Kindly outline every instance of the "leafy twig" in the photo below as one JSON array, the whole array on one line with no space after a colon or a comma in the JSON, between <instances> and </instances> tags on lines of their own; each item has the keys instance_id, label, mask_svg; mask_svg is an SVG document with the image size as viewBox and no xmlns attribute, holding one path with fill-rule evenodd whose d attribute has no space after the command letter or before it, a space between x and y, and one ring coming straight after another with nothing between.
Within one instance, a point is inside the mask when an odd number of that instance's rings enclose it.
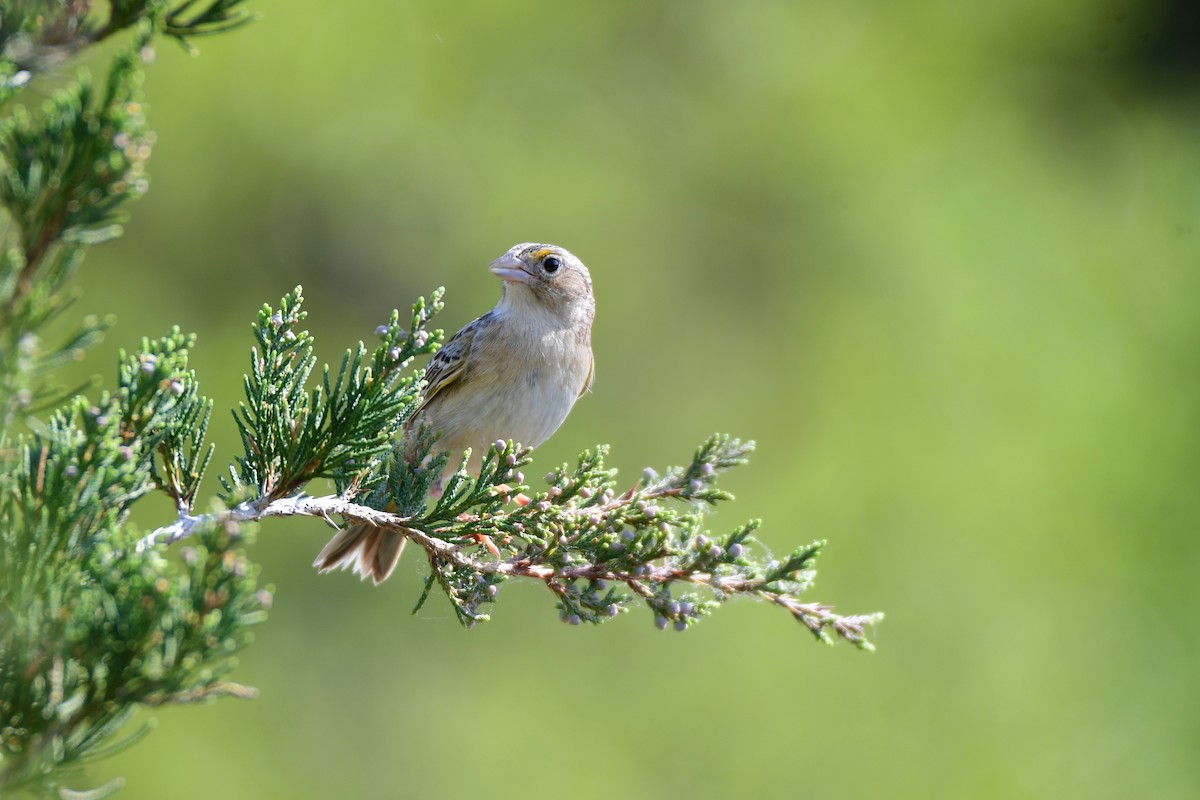
<instances>
[{"instance_id":1,"label":"leafy twig","mask_svg":"<svg viewBox=\"0 0 1200 800\"><path fill-rule=\"evenodd\" d=\"M656 624L684 629L733 596L753 596L784 608L821 639L829 640L831 635L870 649L863 629L881 619L880 615L839 616L822 603L801 603L797 595L811 584L813 562L823 542L801 548L782 562L753 554L761 545L750 535L758 523L750 523L721 538L699 532L699 505L729 498L714 485L718 473L743 462L752 445L714 435L698 451L689 468L669 470L662 478L650 475L627 492L615 497L610 486L616 474L603 468L603 447L585 455L574 470L563 468L548 475L550 490L530 498L522 493L520 467L528 463L528 454L509 442L498 442L488 452L480 478L459 472L446 494L457 496L424 514L404 515L359 504L341 496L301 496L244 502L226 511L196 516L186 515L144 537L138 548L178 541L214 527L297 515L369 524L399 531L424 551L433 579L444 588L464 624L487 620L480 607L497 599L500 583L512 577L539 580L555 595L565 623L601 622L618 614L637 598L654 611ZM687 592L693 588L707 591L703 600ZM676 586L685 586L685 594L675 596Z\"/></svg>"}]
</instances>

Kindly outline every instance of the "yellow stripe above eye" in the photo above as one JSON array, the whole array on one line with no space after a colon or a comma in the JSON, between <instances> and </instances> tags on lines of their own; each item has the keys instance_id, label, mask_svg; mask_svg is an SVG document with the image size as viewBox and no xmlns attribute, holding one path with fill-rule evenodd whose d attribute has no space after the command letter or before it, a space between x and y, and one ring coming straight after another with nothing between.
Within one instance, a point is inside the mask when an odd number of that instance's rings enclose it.
<instances>
[{"instance_id":1,"label":"yellow stripe above eye","mask_svg":"<svg viewBox=\"0 0 1200 800\"><path fill-rule=\"evenodd\" d=\"M548 248L541 248L536 250L531 253L532 256L539 259L545 257L553 251Z\"/></svg>"}]
</instances>

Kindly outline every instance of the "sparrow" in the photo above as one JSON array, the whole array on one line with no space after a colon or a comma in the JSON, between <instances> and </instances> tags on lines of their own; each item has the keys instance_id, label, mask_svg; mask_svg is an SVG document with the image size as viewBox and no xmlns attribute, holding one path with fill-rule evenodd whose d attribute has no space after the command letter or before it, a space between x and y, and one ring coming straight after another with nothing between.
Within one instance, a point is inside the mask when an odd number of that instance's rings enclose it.
<instances>
[{"instance_id":1,"label":"sparrow","mask_svg":"<svg viewBox=\"0 0 1200 800\"><path fill-rule=\"evenodd\" d=\"M460 461L453 456L471 448L468 470L477 471L491 442L508 439L534 449L548 439L563 423L578 398L591 389L594 373L591 333L595 306L590 274L582 262L565 248L548 244L524 243L515 245L489 265L488 270L502 281L501 297L493 309L464 326L434 355L425 372L422 403L406 422L401 432L405 461L414 466L416 432L426 428L437 434L435 448L453 454L431 487L431 496L440 497L446 478L457 470ZM376 585L390 577L407 539L402 532L363 524L350 525L335 535L313 562L321 573L350 566L364 579L370 576Z\"/></svg>"}]
</instances>

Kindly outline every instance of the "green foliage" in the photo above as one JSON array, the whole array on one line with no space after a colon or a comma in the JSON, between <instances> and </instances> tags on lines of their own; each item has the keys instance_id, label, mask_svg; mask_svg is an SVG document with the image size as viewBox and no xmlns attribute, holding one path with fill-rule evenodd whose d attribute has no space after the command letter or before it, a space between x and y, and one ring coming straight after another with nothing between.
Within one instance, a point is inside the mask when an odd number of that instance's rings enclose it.
<instances>
[{"instance_id":1,"label":"green foliage","mask_svg":"<svg viewBox=\"0 0 1200 800\"><path fill-rule=\"evenodd\" d=\"M245 0L210 0L206 4L195 0L108 0L107 15L94 13L90 2L64 2L60 0L12 0L0 16L0 53L11 64L27 70L52 69L79 51L129 29L149 24L154 31L175 39L190 51L194 52L189 39L217 34L237 29L257 19L256 15L241 8Z\"/></svg>"},{"instance_id":2,"label":"green foliage","mask_svg":"<svg viewBox=\"0 0 1200 800\"><path fill-rule=\"evenodd\" d=\"M435 352L443 336L440 330L430 335L423 325L442 308L440 289L427 307L422 297L413 308L410 329L400 328L398 311L380 331L382 339L367 362L364 344L345 354L335 379L326 364L321 385L308 389L306 382L317 362L312 354L312 336L295 328L304 317L301 288L282 298L278 312L264 306L253 329L260 347L252 350L250 371L245 380L246 399L235 418L245 450L226 485L227 490L246 484L257 488L258 497L267 501L288 495L315 478L328 478L343 486L365 477L373 464L390 449L392 439L419 399L419 375L401 376L414 357Z\"/></svg>"},{"instance_id":3,"label":"green foliage","mask_svg":"<svg viewBox=\"0 0 1200 800\"><path fill-rule=\"evenodd\" d=\"M74 298L67 286L82 260L85 246L99 243L120 235L121 206L146 192L149 183L145 171L155 135L147 129L140 91L142 72L138 53L145 44L150 30L143 25L134 46L115 56L104 91L97 99L89 73L82 71L64 88L55 92L37 114L19 105L0 123L0 199L8 224L0 264L0 363L3 367L0 398L8 423L63 396L63 390L43 381L45 376L65 361L82 357L84 349L97 341L110 322L89 319L61 345L45 346L41 332L70 305Z\"/></svg>"},{"instance_id":4,"label":"green foliage","mask_svg":"<svg viewBox=\"0 0 1200 800\"><path fill-rule=\"evenodd\" d=\"M257 19L256 15L240 8L245 0L214 0L203 6L194 0L184 0L166 13L164 19L164 33L176 38L190 50L194 50L187 40L193 37L207 36L235 30Z\"/></svg>"},{"instance_id":5,"label":"green foliage","mask_svg":"<svg viewBox=\"0 0 1200 800\"><path fill-rule=\"evenodd\" d=\"M68 393L45 378L65 361L81 358L84 350L98 340L111 321L88 319L60 345L43 343L42 333L75 299L67 286L83 258L85 246L100 243L120 235L124 204L148 190L146 167L154 143L141 94L143 60L152 56L150 45L156 32L168 35L186 45L189 38L232 30L254 19L237 0L213 0L205 5L189 0L176 4L155 0L112 0L107 21L101 25L89 13L89 3L43 2L15 2L0 15L0 107L7 111L0 123L0 191L4 228L0 251L0 402L7 425L62 398ZM65 87L55 90L39 110L7 105L38 71L51 69L82 48L132 28L133 39L113 57L103 91L96 92L91 75L83 69Z\"/></svg>"},{"instance_id":6,"label":"green foliage","mask_svg":"<svg viewBox=\"0 0 1200 800\"><path fill-rule=\"evenodd\" d=\"M19 790L68 796L67 782L79 766L115 751L114 736L139 705L194 701L221 694L246 695L250 690L222 680L271 597L255 589L257 568L235 549L235 531L215 527L198 532L197 543L175 561L134 547L142 534L127 522L132 504L157 488L172 496L181 513L190 511L210 452L201 444L212 404L198 395L186 358L193 339L176 331L120 356L116 389L91 400L77 394L42 421L31 416L65 397L52 374L97 341L112 321L89 318L57 345L43 343L45 328L69 308L75 296L70 283L88 247L120 235L124 204L147 190L145 167L153 142L141 97L142 60L169 4L113 2L107 24L95 28L86 3L16 2L0 13L0 204L0 397L6 433L0 439L0 795ZM10 104L32 77L86 46L132 26L136 34L113 58L103 90L95 91L90 74L83 70L35 110ZM238 3L213 3L184 22L176 14L169 35L180 37L219 30ZM32 432L13 436L12 427L28 420Z\"/></svg>"},{"instance_id":7,"label":"green foliage","mask_svg":"<svg viewBox=\"0 0 1200 800\"><path fill-rule=\"evenodd\" d=\"M176 332L155 342L145 341L137 355L122 354L117 391L91 403L79 397L51 416L44 432L20 439L0 471L0 787L59 786L60 770L95 756L137 704L185 701L239 689L222 684L232 653L249 641L248 626L258 622L268 595L255 592L256 567L231 548L231 531L207 530L180 563L133 549L139 534L126 523L131 504L156 488L154 460L160 447L181 439L181 428L196 421L196 408L204 406L187 365L188 338Z\"/></svg>"},{"instance_id":8,"label":"green foliage","mask_svg":"<svg viewBox=\"0 0 1200 800\"><path fill-rule=\"evenodd\" d=\"M561 620L569 624L603 623L640 600L652 611L656 627L684 630L728 600L741 595L760 597L781 606L825 642L831 633L870 650L863 628L879 617L841 617L820 604L803 604L797 599L816 577L812 566L823 542L801 547L784 560L777 560L751 535L760 523L755 519L719 537L702 527L705 507L733 498L715 485L721 472L744 463L754 444L715 434L698 448L689 466L670 468L660 477L650 468L630 489L617 494L616 471L604 468L605 445L584 453L574 468L564 465L544 476L549 489L529 497L520 468L530 464L530 453L511 442L496 442L487 453L477 478L460 469L433 510L412 515L404 524L443 541L465 545L454 549L427 547L431 571L417 609L425 602L435 581L445 591L462 623L469 626L490 618L479 609L496 601L501 583L514 576L541 579L556 597ZM388 464L394 474L411 472L398 455ZM402 491L406 481L393 479L385 483ZM378 493L368 501L377 506L381 499Z\"/></svg>"},{"instance_id":9,"label":"green foliage","mask_svg":"<svg viewBox=\"0 0 1200 800\"><path fill-rule=\"evenodd\" d=\"M90 75L83 70L67 88L55 94L37 116L22 108L16 109L0 130L0 148L6 163L0 198L21 232L20 245L28 261L38 261L53 242L96 244L119 234L116 210L126 200L144 194L148 187L145 170L154 136L148 131L139 92L143 76L138 57L130 50L115 57L104 92L97 103Z\"/></svg>"}]
</instances>

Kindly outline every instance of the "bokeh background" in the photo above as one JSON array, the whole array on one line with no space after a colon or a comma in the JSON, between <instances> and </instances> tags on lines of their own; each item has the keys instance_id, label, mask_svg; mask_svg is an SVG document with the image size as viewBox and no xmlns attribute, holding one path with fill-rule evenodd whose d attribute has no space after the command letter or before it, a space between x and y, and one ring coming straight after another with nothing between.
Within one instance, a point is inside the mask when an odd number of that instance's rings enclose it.
<instances>
[{"instance_id":1,"label":"bokeh background","mask_svg":"<svg viewBox=\"0 0 1200 800\"><path fill-rule=\"evenodd\" d=\"M738 602L686 634L656 632L644 611L596 629L564 627L539 587L508 587L491 623L466 633L441 601L410 617L421 584L415 558L381 589L309 567L329 532L322 524L279 520L265 526L251 552L276 590L275 609L234 676L262 688L261 699L155 712L157 732L92 775L127 777L126 798L632 797L1187 798L1200 796L1197 592L1200 365L1200 28L1190 4L1145 0L826 2L791 0L564 3L413 0L322 4L252 0L263 19L239 33L200 42L199 60L164 42L146 83L156 146L151 194L134 206L126 237L92 251L83 271L81 310L116 314L120 322L87 366L110 379L116 349L177 324L201 336L194 358L203 390L226 409L238 400L255 309L302 282L321 359L331 360L417 296L445 284L450 331L492 306L499 289L484 265L518 240L561 242L590 264L598 293L597 384L537 460L548 468L601 441L627 476L681 461L713 430L758 440L757 458L728 478L739 499L712 521L718 529L761 515L763 541L778 552L814 538L830 539L811 597L850 612L886 611L874 654L821 646L778 609ZM219 410L214 426L221 461L234 453L233 425ZM167 504L141 509L147 528L170 518Z\"/></svg>"}]
</instances>

